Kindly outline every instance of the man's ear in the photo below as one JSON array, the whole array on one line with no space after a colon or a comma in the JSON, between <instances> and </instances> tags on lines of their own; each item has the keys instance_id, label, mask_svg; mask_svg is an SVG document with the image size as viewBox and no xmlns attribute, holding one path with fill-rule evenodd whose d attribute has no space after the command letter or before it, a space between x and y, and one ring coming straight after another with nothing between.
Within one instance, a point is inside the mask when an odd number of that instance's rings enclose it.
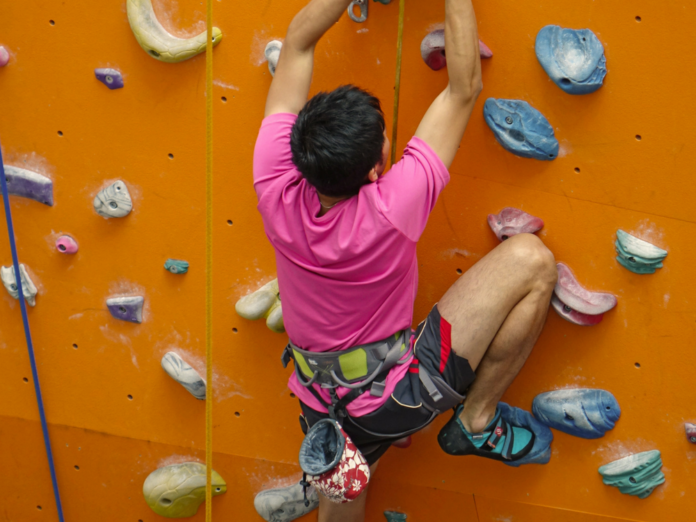
<instances>
[{"instance_id":1,"label":"man's ear","mask_svg":"<svg viewBox=\"0 0 696 522\"><path fill-rule=\"evenodd\" d=\"M368 180L371 182L375 182L379 179L379 175L377 173L375 168L373 168L368 174Z\"/></svg>"}]
</instances>

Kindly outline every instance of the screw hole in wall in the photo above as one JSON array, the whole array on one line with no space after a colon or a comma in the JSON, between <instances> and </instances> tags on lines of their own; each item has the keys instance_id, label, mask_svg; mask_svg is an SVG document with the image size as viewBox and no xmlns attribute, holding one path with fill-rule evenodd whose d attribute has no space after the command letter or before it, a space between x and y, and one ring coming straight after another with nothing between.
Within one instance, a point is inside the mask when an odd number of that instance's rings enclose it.
<instances>
[{"instance_id":1,"label":"screw hole in wall","mask_svg":"<svg viewBox=\"0 0 696 522\"><path fill-rule=\"evenodd\" d=\"M57 134L62 137L63 136L63 132L59 130L58 132L57 130Z\"/></svg>"},{"instance_id":2,"label":"screw hole in wall","mask_svg":"<svg viewBox=\"0 0 696 522\"><path fill-rule=\"evenodd\" d=\"M234 328L232 329L233 333L238 333L238 329L236 328Z\"/></svg>"},{"instance_id":3,"label":"screw hole in wall","mask_svg":"<svg viewBox=\"0 0 696 522\"><path fill-rule=\"evenodd\" d=\"M27 383L29 382L28 379L29 378L24 377L23 380L26 384Z\"/></svg>"},{"instance_id":4,"label":"screw hole in wall","mask_svg":"<svg viewBox=\"0 0 696 522\"><path fill-rule=\"evenodd\" d=\"M240 412L234 412L234 414L236 417L240 417Z\"/></svg>"},{"instance_id":5,"label":"screw hole in wall","mask_svg":"<svg viewBox=\"0 0 696 522\"><path fill-rule=\"evenodd\" d=\"M573 170L577 173L580 173L581 172L580 168L577 167Z\"/></svg>"},{"instance_id":6,"label":"screw hole in wall","mask_svg":"<svg viewBox=\"0 0 696 522\"><path fill-rule=\"evenodd\" d=\"M231 220L227 220L227 224L230 226L234 225L233 224L233 221Z\"/></svg>"},{"instance_id":7,"label":"screw hole in wall","mask_svg":"<svg viewBox=\"0 0 696 522\"><path fill-rule=\"evenodd\" d=\"M171 153L168 154L169 159L174 159L174 155Z\"/></svg>"},{"instance_id":8,"label":"screw hole in wall","mask_svg":"<svg viewBox=\"0 0 696 522\"><path fill-rule=\"evenodd\" d=\"M296 395L294 393L290 393L290 397L292 398L296 398Z\"/></svg>"},{"instance_id":9,"label":"screw hole in wall","mask_svg":"<svg viewBox=\"0 0 696 522\"><path fill-rule=\"evenodd\" d=\"M635 139L638 141L642 140L642 136L641 135L637 135L636 134Z\"/></svg>"},{"instance_id":10,"label":"screw hole in wall","mask_svg":"<svg viewBox=\"0 0 696 522\"><path fill-rule=\"evenodd\" d=\"M225 103L227 102L227 98L224 96L222 96L221 99L222 102Z\"/></svg>"},{"instance_id":11,"label":"screw hole in wall","mask_svg":"<svg viewBox=\"0 0 696 522\"><path fill-rule=\"evenodd\" d=\"M78 345L75 343L71 346L75 349L78 349Z\"/></svg>"},{"instance_id":12,"label":"screw hole in wall","mask_svg":"<svg viewBox=\"0 0 696 522\"><path fill-rule=\"evenodd\" d=\"M640 363L636 362L635 365L636 368L640 368L641 367Z\"/></svg>"},{"instance_id":13,"label":"screw hole in wall","mask_svg":"<svg viewBox=\"0 0 696 522\"><path fill-rule=\"evenodd\" d=\"M37 510L42 510L42 506L38 505L37 506Z\"/></svg>"},{"instance_id":14,"label":"screw hole in wall","mask_svg":"<svg viewBox=\"0 0 696 522\"><path fill-rule=\"evenodd\" d=\"M636 16L635 18L636 22L641 22L642 20L643 19L639 16Z\"/></svg>"},{"instance_id":15,"label":"screw hole in wall","mask_svg":"<svg viewBox=\"0 0 696 522\"><path fill-rule=\"evenodd\" d=\"M127 397L129 400L133 400L133 396L129 394L128 396L127 394Z\"/></svg>"},{"instance_id":16,"label":"screw hole in wall","mask_svg":"<svg viewBox=\"0 0 696 522\"><path fill-rule=\"evenodd\" d=\"M80 467L77 465L75 465L74 468L76 470L80 470Z\"/></svg>"},{"instance_id":17,"label":"screw hole in wall","mask_svg":"<svg viewBox=\"0 0 696 522\"><path fill-rule=\"evenodd\" d=\"M56 25L55 24L55 21L53 20L49 20L49 24L52 26Z\"/></svg>"},{"instance_id":18,"label":"screw hole in wall","mask_svg":"<svg viewBox=\"0 0 696 522\"><path fill-rule=\"evenodd\" d=\"M461 275L463 273L462 269L458 268L457 267L456 272L457 274Z\"/></svg>"}]
</instances>

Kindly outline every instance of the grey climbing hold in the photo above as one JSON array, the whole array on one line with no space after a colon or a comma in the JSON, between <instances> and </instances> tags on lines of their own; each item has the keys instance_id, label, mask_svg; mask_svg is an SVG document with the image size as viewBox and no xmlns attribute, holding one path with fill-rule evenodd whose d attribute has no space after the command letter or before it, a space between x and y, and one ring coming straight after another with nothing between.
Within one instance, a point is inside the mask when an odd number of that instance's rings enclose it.
<instances>
[{"instance_id":1,"label":"grey climbing hold","mask_svg":"<svg viewBox=\"0 0 696 522\"><path fill-rule=\"evenodd\" d=\"M617 487L622 493L637 496L643 499L651 494L654 488L665 482L665 476L661 470L662 466L660 450L652 450L625 457L600 467L599 472L603 477L603 482L607 485Z\"/></svg>"},{"instance_id":2,"label":"grey climbing hold","mask_svg":"<svg viewBox=\"0 0 696 522\"><path fill-rule=\"evenodd\" d=\"M532 411L537 420L550 427L581 438L594 439L602 437L606 431L613 429L620 416L621 412L618 402L610 392L598 389L566 389L547 392L537 395L533 402Z\"/></svg>"},{"instance_id":3,"label":"grey climbing hold","mask_svg":"<svg viewBox=\"0 0 696 522\"><path fill-rule=\"evenodd\" d=\"M6 165L4 167L7 184L9 194L31 199L49 206L53 206L53 182L47 177L32 171L17 167Z\"/></svg>"},{"instance_id":4,"label":"grey climbing hold","mask_svg":"<svg viewBox=\"0 0 696 522\"><path fill-rule=\"evenodd\" d=\"M348 7L347 11L349 18L355 22L359 23L366 22L368 15L368 0L352 0ZM360 10L360 15L356 16L354 12L354 6L359 6Z\"/></svg>"},{"instance_id":5,"label":"grey climbing hold","mask_svg":"<svg viewBox=\"0 0 696 522\"><path fill-rule=\"evenodd\" d=\"M25 265L20 263L20 280L22 288L22 292L27 303L28 304L33 307L36 305L36 297L38 290L27 272ZM14 299L19 299L19 289L17 285L14 267L13 265L6 267L0 267L0 279L8 292Z\"/></svg>"},{"instance_id":6,"label":"grey climbing hold","mask_svg":"<svg viewBox=\"0 0 696 522\"><path fill-rule=\"evenodd\" d=\"M489 98L484 105L484 119L493 132L498 142L507 150L521 157L543 160L554 160L558 156L559 144L555 137L553 128L544 116L525 101Z\"/></svg>"},{"instance_id":7,"label":"grey climbing hold","mask_svg":"<svg viewBox=\"0 0 696 522\"><path fill-rule=\"evenodd\" d=\"M196 371L177 354L173 352L168 352L163 357L160 364L167 374L180 384L197 399L201 400L205 400L206 396L206 382Z\"/></svg>"},{"instance_id":8,"label":"grey climbing hold","mask_svg":"<svg viewBox=\"0 0 696 522\"><path fill-rule=\"evenodd\" d=\"M289 522L298 518L312 511L318 507L319 503L318 494L313 486L307 487L307 498L309 505L305 507L303 489L301 483L297 483L287 487L277 488L262 491L256 495L254 502L254 506L258 514L265 520L269 522Z\"/></svg>"},{"instance_id":9,"label":"grey climbing hold","mask_svg":"<svg viewBox=\"0 0 696 522\"><path fill-rule=\"evenodd\" d=\"M93 203L96 212L100 215L106 218L119 218L128 215L132 209L132 201L126 185L123 181L119 180L100 191L96 196Z\"/></svg>"},{"instance_id":10,"label":"grey climbing hold","mask_svg":"<svg viewBox=\"0 0 696 522\"><path fill-rule=\"evenodd\" d=\"M271 75L274 77L277 66L282 46L282 42L278 40L271 40L266 46L264 52L265 57L268 63L268 67Z\"/></svg>"},{"instance_id":11,"label":"grey climbing hold","mask_svg":"<svg viewBox=\"0 0 696 522\"><path fill-rule=\"evenodd\" d=\"M689 423L685 423L685 430L687 439L690 443L695 444L696 444L696 424Z\"/></svg>"},{"instance_id":12,"label":"grey climbing hold","mask_svg":"<svg viewBox=\"0 0 696 522\"><path fill-rule=\"evenodd\" d=\"M407 515L403 513L391 511L385 511L384 514L387 521L388 522L406 522L407 518Z\"/></svg>"},{"instance_id":13,"label":"grey climbing hold","mask_svg":"<svg viewBox=\"0 0 696 522\"><path fill-rule=\"evenodd\" d=\"M619 229L617 232L617 239L615 242L615 247L618 255L616 259L623 266L634 273L641 274L652 274L659 268L663 267L662 261L667 256L668 252L648 242L638 238Z\"/></svg>"},{"instance_id":14,"label":"grey climbing hold","mask_svg":"<svg viewBox=\"0 0 696 522\"><path fill-rule=\"evenodd\" d=\"M144 298L141 296L131 296L127 297L122 297L110 298L106 300L107 307L114 318L129 322L142 323L142 311L144 302Z\"/></svg>"},{"instance_id":15,"label":"grey climbing hold","mask_svg":"<svg viewBox=\"0 0 696 522\"><path fill-rule=\"evenodd\" d=\"M110 68L98 68L94 70L96 79L105 85L111 90L119 89L124 87L124 83L122 75L118 70Z\"/></svg>"},{"instance_id":16,"label":"grey climbing hold","mask_svg":"<svg viewBox=\"0 0 696 522\"><path fill-rule=\"evenodd\" d=\"M575 30L562 28L554 25L550 25L543 28L537 35L535 47L537 57L540 63L553 82L568 94L578 95L592 93L601 87L607 72L603 45L592 31L588 29Z\"/></svg>"},{"instance_id":17,"label":"grey climbing hold","mask_svg":"<svg viewBox=\"0 0 696 522\"><path fill-rule=\"evenodd\" d=\"M183 274L187 273L189 268L189 262L182 260L170 259L167 259L164 265L164 268L173 274Z\"/></svg>"}]
</instances>

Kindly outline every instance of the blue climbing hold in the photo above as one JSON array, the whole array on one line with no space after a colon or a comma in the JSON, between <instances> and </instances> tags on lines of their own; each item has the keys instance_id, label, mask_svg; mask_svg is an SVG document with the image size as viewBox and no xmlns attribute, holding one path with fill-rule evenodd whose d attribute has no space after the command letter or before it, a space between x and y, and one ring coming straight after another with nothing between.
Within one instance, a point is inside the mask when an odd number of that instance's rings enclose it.
<instances>
[{"instance_id":1,"label":"blue climbing hold","mask_svg":"<svg viewBox=\"0 0 696 522\"><path fill-rule=\"evenodd\" d=\"M537 35L535 47L537 57L540 63L553 82L568 94L578 95L592 93L601 87L607 72L603 45L592 31L588 29L575 30L562 28L554 25L550 25L543 28Z\"/></svg>"},{"instance_id":2,"label":"blue climbing hold","mask_svg":"<svg viewBox=\"0 0 696 522\"><path fill-rule=\"evenodd\" d=\"M608 391L596 389L570 389L566 390L558 390L540 394L534 399L532 409L534 416L542 423L550 427L581 438L594 439L602 437L606 431L613 429L621 413L619 405L613 395Z\"/></svg>"},{"instance_id":3,"label":"blue climbing hold","mask_svg":"<svg viewBox=\"0 0 696 522\"><path fill-rule=\"evenodd\" d=\"M525 101L489 98L484 105L484 119L493 132L498 142L507 150L518 156L549 161L554 159L558 156L559 144L555 137L553 128L545 117Z\"/></svg>"},{"instance_id":4,"label":"blue climbing hold","mask_svg":"<svg viewBox=\"0 0 696 522\"><path fill-rule=\"evenodd\" d=\"M512 407L505 403L499 401L498 406L502 417L512 425L528 429L535 434L535 441L533 446L529 453L520 460L512 461L501 461L505 464L513 467L517 467L527 464L545 464L549 462L551 455L551 450L550 446L553 439L553 435L550 429L535 419L531 413L515 407Z\"/></svg>"}]
</instances>

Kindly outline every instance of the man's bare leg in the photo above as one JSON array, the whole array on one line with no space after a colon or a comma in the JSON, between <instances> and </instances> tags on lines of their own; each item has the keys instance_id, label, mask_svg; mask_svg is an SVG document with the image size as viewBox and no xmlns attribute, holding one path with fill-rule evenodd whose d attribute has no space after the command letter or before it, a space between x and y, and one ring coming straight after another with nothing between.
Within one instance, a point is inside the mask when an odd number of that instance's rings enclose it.
<instances>
[{"instance_id":1,"label":"man's bare leg","mask_svg":"<svg viewBox=\"0 0 696 522\"><path fill-rule=\"evenodd\" d=\"M356 499L350 502L342 504L333 503L319 492L319 505L318 522L363 522L365 518L365 507L369 485ZM370 468L370 475L372 477L380 461L376 461Z\"/></svg>"},{"instance_id":2,"label":"man's bare leg","mask_svg":"<svg viewBox=\"0 0 696 522\"><path fill-rule=\"evenodd\" d=\"M477 375L475 382L469 389L460 418L465 428L471 433L482 432L495 415L496 405L524 364L542 330L557 277L554 256L535 235L521 234L505 241L467 271L446 293L438 304L439 313L452 325L452 348L456 354L467 359Z\"/></svg>"}]
</instances>

